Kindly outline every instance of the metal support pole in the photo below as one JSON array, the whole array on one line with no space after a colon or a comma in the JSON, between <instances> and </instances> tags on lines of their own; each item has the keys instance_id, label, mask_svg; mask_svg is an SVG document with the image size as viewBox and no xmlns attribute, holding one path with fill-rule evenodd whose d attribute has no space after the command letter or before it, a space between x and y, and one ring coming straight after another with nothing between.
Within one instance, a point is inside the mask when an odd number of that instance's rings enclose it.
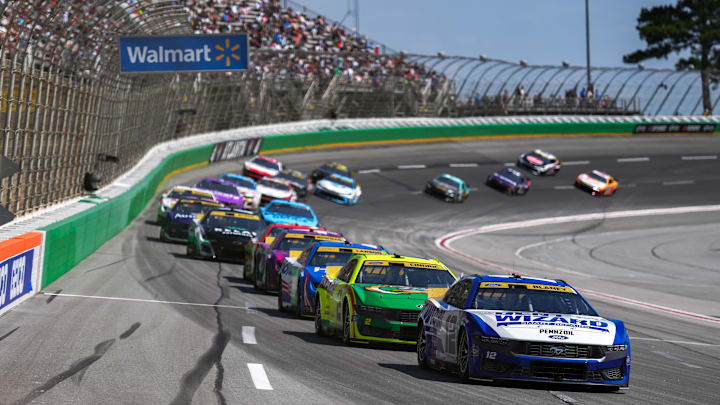
<instances>
[{"instance_id":1,"label":"metal support pole","mask_svg":"<svg viewBox=\"0 0 720 405\"><path fill-rule=\"evenodd\" d=\"M589 90L591 86L592 81L591 80L591 70L590 47L590 32L589 25L590 27L589 12L589 0L585 0L586 27L586 48L587 70L587 89Z\"/></svg>"}]
</instances>

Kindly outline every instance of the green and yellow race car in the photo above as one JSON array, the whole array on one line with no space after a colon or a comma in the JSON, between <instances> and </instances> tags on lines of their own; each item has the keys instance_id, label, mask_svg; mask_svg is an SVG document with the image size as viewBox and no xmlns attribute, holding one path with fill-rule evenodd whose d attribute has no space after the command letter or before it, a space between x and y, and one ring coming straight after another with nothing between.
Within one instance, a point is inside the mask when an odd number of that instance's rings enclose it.
<instances>
[{"instance_id":1,"label":"green and yellow race car","mask_svg":"<svg viewBox=\"0 0 720 405\"><path fill-rule=\"evenodd\" d=\"M441 297L456 279L453 273L437 259L425 259L393 255L361 255L355 255L339 270L328 270L317 290L314 306L315 318L315 332L320 335L339 334L345 344L379 342L409 344L416 344L418 317L427 298Z\"/></svg>"}]
</instances>

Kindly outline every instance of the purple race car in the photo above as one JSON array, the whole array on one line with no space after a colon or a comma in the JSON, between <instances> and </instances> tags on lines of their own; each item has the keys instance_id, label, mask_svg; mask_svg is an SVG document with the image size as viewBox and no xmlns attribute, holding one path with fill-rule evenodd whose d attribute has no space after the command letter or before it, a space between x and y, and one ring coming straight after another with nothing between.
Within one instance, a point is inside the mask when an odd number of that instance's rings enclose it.
<instances>
[{"instance_id":1,"label":"purple race car","mask_svg":"<svg viewBox=\"0 0 720 405\"><path fill-rule=\"evenodd\" d=\"M195 185L196 188L205 189L211 191L212 193L218 201L226 206L234 208L242 209L244 205L244 199L242 194L234 183L224 180L216 178L205 178Z\"/></svg>"},{"instance_id":2,"label":"purple race car","mask_svg":"<svg viewBox=\"0 0 720 405\"><path fill-rule=\"evenodd\" d=\"M258 245L254 273L254 285L256 289L261 289L266 292L271 291L279 291L280 287L280 272L283 261L286 257L299 257L302 252L316 241L346 242L346 240L341 234L332 232L322 231L315 231L295 229L289 229L275 238L271 245L260 243Z\"/></svg>"},{"instance_id":3,"label":"purple race car","mask_svg":"<svg viewBox=\"0 0 720 405\"><path fill-rule=\"evenodd\" d=\"M508 193L512 195L525 195L528 191L531 185L531 181L520 172L517 170L510 168L505 168L496 172L495 172L488 176L486 183L489 186Z\"/></svg>"}]
</instances>

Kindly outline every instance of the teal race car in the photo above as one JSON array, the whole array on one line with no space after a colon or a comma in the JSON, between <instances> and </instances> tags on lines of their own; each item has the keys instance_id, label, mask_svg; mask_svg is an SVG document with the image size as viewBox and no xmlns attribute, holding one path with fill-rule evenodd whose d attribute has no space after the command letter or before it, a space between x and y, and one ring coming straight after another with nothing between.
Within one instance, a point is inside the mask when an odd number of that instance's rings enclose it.
<instances>
[{"instance_id":1,"label":"teal race car","mask_svg":"<svg viewBox=\"0 0 720 405\"><path fill-rule=\"evenodd\" d=\"M470 196L470 187L465 181L455 176L445 173L444 173L428 181L425 187L425 192L443 199L448 202L463 202Z\"/></svg>"}]
</instances>

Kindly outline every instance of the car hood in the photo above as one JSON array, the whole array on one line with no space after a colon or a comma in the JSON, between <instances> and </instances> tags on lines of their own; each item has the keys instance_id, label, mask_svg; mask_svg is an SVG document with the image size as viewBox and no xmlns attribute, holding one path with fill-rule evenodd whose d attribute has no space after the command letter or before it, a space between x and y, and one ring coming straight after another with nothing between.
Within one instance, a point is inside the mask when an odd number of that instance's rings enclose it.
<instances>
[{"instance_id":1,"label":"car hood","mask_svg":"<svg viewBox=\"0 0 720 405\"><path fill-rule=\"evenodd\" d=\"M610 345L614 344L616 332L616 324L612 321L601 317L563 314L555 314L490 310L467 310L479 323L483 323L488 326L502 338L516 340L570 344Z\"/></svg>"},{"instance_id":2,"label":"car hood","mask_svg":"<svg viewBox=\"0 0 720 405\"><path fill-rule=\"evenodd\" d=\"M172 222L187 224L191 223L194 219L198 218L201 219L203 215L204 214L184 213L172 213L169 217Z\"/></svg>"},{"instance_id":3,"label":"car hood","mask_svg":"<svg viewBox=\"0 0 720 405\"><path fill-rule=\"evenodd\" d=\"M231 194L218 191L212 191L212 193L219 202L224 203L242 203L243 201L243 197L236 195Z\"/></svg>"},{"instance_id":4,"label":"car hood","mask_svg":"<svg viewBox=\"0 0 720 405\"><path fill-rule=\"evenodd\" d=\"M427 298L441 296L448 288L422 288L399 286L364 284L351 285L358 299L358 303L364 305L394 309L407 310L414 310L421 311Z\"/></svg>"},{"instance_id":5,"label":"car hood","mask_svg":"<svg viewBox=\"0 0 720 405\"><path fill-rule=\"evenodd\" d=\"M233 236L252 238L256 237L256 232L244 228L232 227L214 227L210 228L206 227L204 229L207 235Z\"/></svg>"},{"instance_id":6,"label":"car hood","mask_svg":"<svg viewBox=\"0 0 720 405\"><path fill-rule=\"evenodd\" d=\"M294 224L304 226L317 226L318 222L310 218L290 215L280 213L276 212L263 212L263 216L265 220L276 223Z\"/></svg>"}]
</instances>

